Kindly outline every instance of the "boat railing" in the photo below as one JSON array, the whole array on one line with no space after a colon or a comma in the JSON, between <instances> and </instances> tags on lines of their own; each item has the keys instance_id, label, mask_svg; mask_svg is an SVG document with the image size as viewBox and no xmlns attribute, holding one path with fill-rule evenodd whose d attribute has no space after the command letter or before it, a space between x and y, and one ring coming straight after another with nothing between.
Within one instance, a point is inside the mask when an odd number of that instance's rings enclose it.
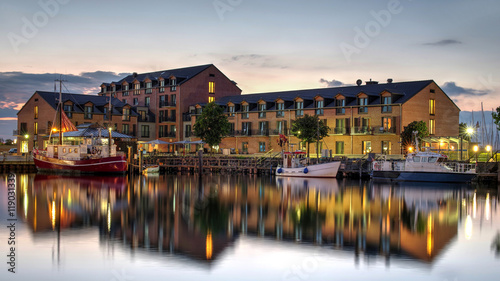
<instances>
[{"instance_id":1,"label":"boat railing","mask_svg":"<svg viewBox=\"0 0 500 281\"><path fill-rule=\"evenodd\" d=\"M453 162L447 162L445 163L441 163L441 164L443 167L451 172L460 173L475 173L476 171L476 164L465 163Z\"/></svg>"}]
</instances>

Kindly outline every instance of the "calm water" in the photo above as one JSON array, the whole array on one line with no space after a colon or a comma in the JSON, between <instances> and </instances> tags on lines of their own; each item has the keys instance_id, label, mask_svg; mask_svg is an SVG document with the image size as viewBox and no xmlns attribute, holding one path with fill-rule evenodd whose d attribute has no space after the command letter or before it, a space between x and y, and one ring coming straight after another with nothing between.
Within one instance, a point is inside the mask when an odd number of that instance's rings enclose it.
<instances>
[{"instance_id":1,"label":"calm water","mask_svg":"<svg viewBox=\"0 0 500 281\"><path fill-rule=\"evenodd\" d=\"M16 243L16 274L8 272L8 248L7 175L3 175L0 184L0 222L1 280L202 280L376 280L380 279L431 280L498 280L500 273L500 217L498 187L442 185L394 184L338 180L277 179L270 177L229 176L207 176L200 180L195 176L105 177L77 177L16 174L17 200L15 239Z\"/></svg>"}]
</instances>

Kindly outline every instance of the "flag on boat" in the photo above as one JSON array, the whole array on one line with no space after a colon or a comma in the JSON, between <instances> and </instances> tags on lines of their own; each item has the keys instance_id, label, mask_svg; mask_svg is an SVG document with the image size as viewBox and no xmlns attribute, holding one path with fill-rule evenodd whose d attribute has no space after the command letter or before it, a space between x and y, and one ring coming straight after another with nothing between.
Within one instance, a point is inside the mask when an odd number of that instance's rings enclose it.
<instances>
[{"instance_id":1,"label":"flag on boat","mask_svg":"<svg viewBox=\"0 0 500 281\"><path fill-rule=\"evenodd\" d=\"M69 119L65 113L63 109L61 113L62 113L61 128L62 132L78 131L78 130L75 126Z\"/></svg>"}]
</instances>

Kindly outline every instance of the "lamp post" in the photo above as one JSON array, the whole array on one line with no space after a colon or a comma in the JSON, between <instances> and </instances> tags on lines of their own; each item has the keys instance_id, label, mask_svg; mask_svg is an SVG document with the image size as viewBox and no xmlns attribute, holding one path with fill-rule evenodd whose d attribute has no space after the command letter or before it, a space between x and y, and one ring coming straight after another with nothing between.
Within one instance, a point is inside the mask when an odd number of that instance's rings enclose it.
<instances>
[{"instance_id":1,"label":"lamp post","mask_svg":"<svg viewBox=\"0 0 500 281\"><path fill-rule=\"evenodd\" d=\"M473 150L475 154L476 164L478 161L478 157L477 153L479 148L478 145L474 145Z\"/></svg>"},{"instance_id":2,"label":"lamp post","mask_svg":"<svg viewBox=\"0 0 500 281\"><path fill-rule=\"evenodd\" d=\"M28 151L26 151L26 161L28 161L29 149L29 134L25 134L24 137L26 139L26 143L28 147Z\"/></svg>"},{"instance_id":3,"label":"lamp post","mask_svg":"<svg viewBox=\"0 0 500 281\"><path fill-rule=\"evenodd\" d=\"M490 152L492 149L491 145L488 145L486 146L487 156L489 156ZM491 157L492 159L492 154ZM489 162L488 160L487 162ZM489 161L489 158L488 159Z\"/></svg>"}]
</instances>

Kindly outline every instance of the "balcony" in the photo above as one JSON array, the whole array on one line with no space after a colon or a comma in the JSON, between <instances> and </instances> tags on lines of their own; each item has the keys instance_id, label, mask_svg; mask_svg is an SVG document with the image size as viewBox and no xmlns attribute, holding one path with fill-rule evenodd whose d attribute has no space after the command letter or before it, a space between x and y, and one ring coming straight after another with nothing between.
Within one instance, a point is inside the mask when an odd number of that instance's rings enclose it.
<instances>
[{"instance_id":1,"label":"balcony","mask_svg":"<svg viewBox=\"0 0 500 281\"><path fill-rule=\"evenodd\" d=\"M288 130L279 129L275 129L274 131L273 129L271 134L274 135L280 135L278 134L288 135Z\"/></svg>"},{"instance_id":2,"label":"balcony","mask_svg":"<svg viewBox=\"0 0 500 281\"><path fill-rule=\"evenodd\" d=\"M396 127L393 127L395 126L389 128L381 126L374 126L374 134L396 134Z\"/></svg>"},{"instance_id":3,"label":"balcony","mask_svg":"<svg viewBox=\"0 0 500 281\"><path fill-rule=\"evenodd\" d=\"M351 131L351 134L362 135L368 135L372 133L372 127L370 126L355 126L357 127L353 127Z\"/></svg>"},{"instance_id":4,"label":"balcony","mask_svg":"<svg viewBox=\"0 0 500 281\"><path fill-rule=\"evenodd\" d=\"M234 131L234 135L237 136L250 136L252 135L252 131L250 130L236 130L238 131Z\"/></svg>"},{"instance_id":5,"label":"balcony","mask_svg":"<svg viewBox=\"0 0 500 281\"><path fill-rule=\"evenodd\" d=\"M185 138L188 138L194 136L194 132L192 131L185 131Z\"/></svg>"},{"instance_id":6,"label":"balcony","mask_svg":"<svg viewBox=\"0 0 500 281\"><path fill-rule=\"evenodd\" d=\"M183 114L182 120L185 121L191 121L191 115L189 114Z\"/></svg>"},{"instance_id":7,"label":"balcony","mask_svg":"<svg viewBox=\"0 0 500 281\"><path fill-rule=\"evenodd\" d=\"M137 120L139 121L137 122L150 122L154 123L155 122L155 118L153 117L148 116L142 117L144 116L139 116Z\"/></svg>"},{"instance_id":8,"label":"balcony","mask_svg":"<svg viewBox=\"0 0 500 281\"><path fill-rule=\"evenodd\" d=\"M343 135L347 134L348 129L345 127L337 127L333 128L330 128L329 132L330 134Z\"/></svg>"},{"instance_id":9,"label":"balcony","mask_svg":"<svg viewBox=\"0 0 500 281\"><path fill-rule=\"evenodd\" d=\"M256 130L254 133L253 131L254 135L261 136L269 136L269 130L267 129L264 129L260 130Z\"/></svg>"},{"instance_id":10,"label":"balcony","mask_svg":"<svg viewBox=\"0 0 500 281\"><path fill-rule=\"evenodd\" d=\"M172 117L160 117L159 120L160 123L165 122L176 122L176 117L174 116L170 116Z\"/></svg>"},{"instance_id":11,"label":"balcony","mask_svg":"<svg viewBox=\"0 0 500 281\"><path fill-rule=\"evenodd\" d=\"M176 136L176 132L168 132L164 135L166 135L166 137L175 138Z\"/></svg>"}]
</instances>

